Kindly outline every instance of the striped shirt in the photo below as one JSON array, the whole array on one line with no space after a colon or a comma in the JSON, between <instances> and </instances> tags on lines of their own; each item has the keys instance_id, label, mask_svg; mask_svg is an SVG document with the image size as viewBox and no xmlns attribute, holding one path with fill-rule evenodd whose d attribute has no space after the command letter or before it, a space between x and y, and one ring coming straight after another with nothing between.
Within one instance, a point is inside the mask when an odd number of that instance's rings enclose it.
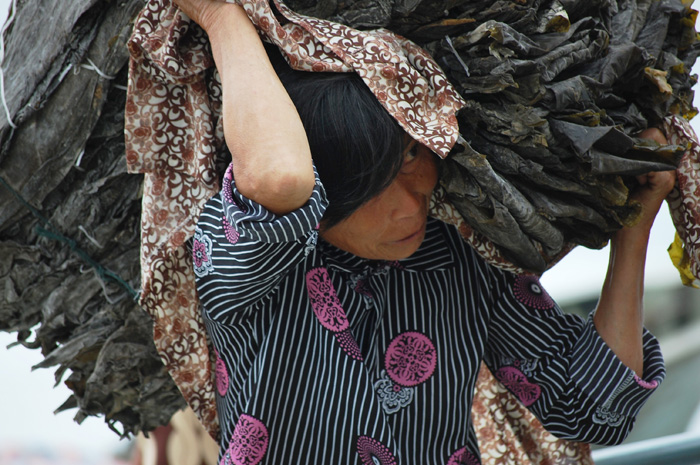
<instances>
[{"instance_id":1,"label":"striped shirt","mask_svg":"<svg viewBox=\"0 0 700 465\"><path fill-rule=\"evenodd\" d=\"M194 266L207 329L216 351L217 405L221 428L221 464L477 464L479 451L470 416L473 391L481 361L557 436L594 443L617 443L627 435L640 408L664 376L663 361L656 341L647 331L644 335L645 372L642 380L620 362L599 336L590 320L562 313L533 276L516 276L488 265L463 241L454 227L429 219L424 242L414 256L392 263L361 259L320 239L317 228L327 203L319 180L309 201L298 210L279 217L238 193L229 167L220 195L209 201L200 218L193 244Z\"/></svg>"}]
</instances>

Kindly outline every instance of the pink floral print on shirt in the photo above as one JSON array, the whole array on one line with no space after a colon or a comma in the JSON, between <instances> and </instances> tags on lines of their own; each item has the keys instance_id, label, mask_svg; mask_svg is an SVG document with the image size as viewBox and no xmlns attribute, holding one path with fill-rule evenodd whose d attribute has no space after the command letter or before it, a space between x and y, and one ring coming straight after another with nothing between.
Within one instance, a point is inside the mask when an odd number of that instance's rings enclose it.
<instances>
[{"instance_id":1,"label":"pink floral print on shirt","mask_svg":"<svg viewBox=\"0 0 700 465\"><path fill-rule=\"evenodd\" d=\"M464 447L455 452L450 458L446 465L480 465L480 461L471 453L466 449L468 448Z\"/></svg>"},{"instance_id":2,"label":"pink floral print on shirt","mask_svg":"<svg viewBox=\"0 0 700 465\"><path fill-rule=\"evenodd\" d=\"M229 445L219 465L256 465L261 462L267 450L269 441L269 436L267 428L260 420L242 413L236 425Z\"/></svg>"},{"instance_id":3,"label":"pink floral print on shirt","mask_svg":"<svg viewBox=\"0 0 700 465\"><path fill-rule=\"evenodd\" d=\"M226 367L225 362L221 358L218 351L215 350L215 358L216 356L215 369L216 383L217 391L221 396L225 396L227 392L229 384L229 376Z\"/></svg>"},{"instance_id":4,"label":"pink floral print on shirt","mask_svg":"<svg viewBox=\"0 0 700 465\"><path fill-rule=\"evenodd\" d=\"M356 444L357 448L357 452L361 459L364 465L396 465L397 463L396 459L389 449L382 443L368 436L359 436Z\"/></svg>"},{"instance_id":5,"label":"pink floral print on shirt","mask_svg":"<svg viewBox=\"0 0 700 465\"><path fill-rule=\"evenodd\" d=\"M361 361L363 357L356 341L350 330L349 323L346 315L332 283L327 268L320 267L309 270L306 275L306 285L309 298L314 313L321 325L333 333L340 346L347 355L356 360Z\"/></svg>"},{"instance_id":6,"label":"pink floral print on shirt","mask_svg":"<svg viewBox=\"0 0 700 465\"><path fill-rule=\"evenodd\" d=\"M503 384L507 388L516 395L523 405L528 406L532 405L541 395L541 389L539 385L530 382L526 376L517 368L510 366L505 366L496 371L495 375Z\"/></svg>"},{"instance_id":7,"label":"pink floral print on shirt","mask_svg":"<svg viewBox=\"0 0 700 465\"><path fill-rule=\"evenodd\" d=\"M513 284L513 293L518 301L531 308L538 310L548 310L555 307L555 302L541 285L539 280L536 276L530 275L517 275Z\"/></svg>"},{"instance_id":8,"label":"pink floral print on shirt","mask_svg":"<svg viewBox=\"0 0 700 465\"><path fill-rule=\"evenodd\" d=\"M202 234L201 231L197 230L194 237L192 248L192 254L194 265L194 271L196 275L201 277L206 275L213 270L212 257L211 250L212 252L212 243L210 238Z\"/></svg>"},{"instance_id":9,"label":"pink floral print on shirt","mask_svg":"<svg viewBox=\"0 0 700 465\"><path fill-rule=\"evenodd\" d=\"M436 349L431 340L426 336L418 332L404 332L392 340L386 352L385 361L385 366L388 376L398 385L406 387L412 387L422 383L431 377L435 369L437 361Z\"/></svg>"}]
</instances>

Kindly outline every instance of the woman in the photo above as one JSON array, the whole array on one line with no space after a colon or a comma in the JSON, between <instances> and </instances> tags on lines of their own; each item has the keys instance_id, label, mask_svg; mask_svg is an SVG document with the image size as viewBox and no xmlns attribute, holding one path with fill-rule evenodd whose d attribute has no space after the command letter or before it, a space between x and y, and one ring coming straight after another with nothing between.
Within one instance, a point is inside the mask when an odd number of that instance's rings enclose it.
<instances>
[{"instance_id":1,"label":"woman","mask_svg":"<svg viewBox=\"0 0 700 465\"><path fill-rule=\"evenodd\" d=\"M233 158L220 195L208 202L194 239L195 269L206 325L218 354L217 381L222 463L471 463L478 463L478 445L470 423L471 398L480 360L484 359L492 370L556 435L582 441L614 444L625 437L640 406L663 378L663 363L655 340L643 330L641 302L645 253L651 223L674 181L673 173L653 173L643 178L635 197L644 206L639 224L619 231L612 240L610 267L596 312L587 322L561 312L532 277L516 277L485 264L460 238L454 228L427 218L428 200L437 180L437 162L431 151L406 137L354 77L301 76L281 71L282 85L249 19L239 6L207 0L178 0L179 6L208 32L223 88L225 136ZM346 98L342 112L333 107Z\"/></svg>"}]
</instances>

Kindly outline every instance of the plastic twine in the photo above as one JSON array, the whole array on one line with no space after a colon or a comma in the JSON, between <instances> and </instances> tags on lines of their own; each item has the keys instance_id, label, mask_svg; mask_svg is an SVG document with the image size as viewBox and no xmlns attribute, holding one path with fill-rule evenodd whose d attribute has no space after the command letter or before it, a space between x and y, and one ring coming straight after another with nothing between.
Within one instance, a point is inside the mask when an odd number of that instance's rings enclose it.
<instances>
[{"instance_id":1,"label":"plastic twine","mask_svg":"<svg viewBox=\"0 0 700 465\"><path fill-rule=\"evenodd\" d=\"M135 290L122 278L117 274L106 268L90 256L87 252L80 248L76 241L60 233L40 211L33 206L25 199L11 186L7 182L1 175L0 182L15 198L19 202L32 213L40 223L35 229L38 235L66 244L71 250L93 269L101 281L105 283L112 281L116 283L124 289L134 300L138 300L140 294ZM110 302L110 297L106 295Z\"/></svg>"}]
</instances>

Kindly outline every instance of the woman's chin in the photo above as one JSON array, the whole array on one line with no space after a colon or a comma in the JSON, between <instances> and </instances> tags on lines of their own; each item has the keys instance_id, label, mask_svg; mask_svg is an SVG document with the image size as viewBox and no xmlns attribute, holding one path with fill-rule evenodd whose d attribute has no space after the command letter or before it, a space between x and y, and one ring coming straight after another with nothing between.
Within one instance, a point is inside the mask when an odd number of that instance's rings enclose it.
<instances>
[{"instance_id":1,"label":"woman's chin","mask_svg":"<svg viewBox=\"0 0 700 465\"><path fill-rule=\"evenodd\" d=\"M388 261L401 260L409 257L415 253L419 248L423 241L425 236L425 229L419 230L419 232L401 240L390 243L386 248L385 255L382 259Z\"/></svg>"}]
</instances>

